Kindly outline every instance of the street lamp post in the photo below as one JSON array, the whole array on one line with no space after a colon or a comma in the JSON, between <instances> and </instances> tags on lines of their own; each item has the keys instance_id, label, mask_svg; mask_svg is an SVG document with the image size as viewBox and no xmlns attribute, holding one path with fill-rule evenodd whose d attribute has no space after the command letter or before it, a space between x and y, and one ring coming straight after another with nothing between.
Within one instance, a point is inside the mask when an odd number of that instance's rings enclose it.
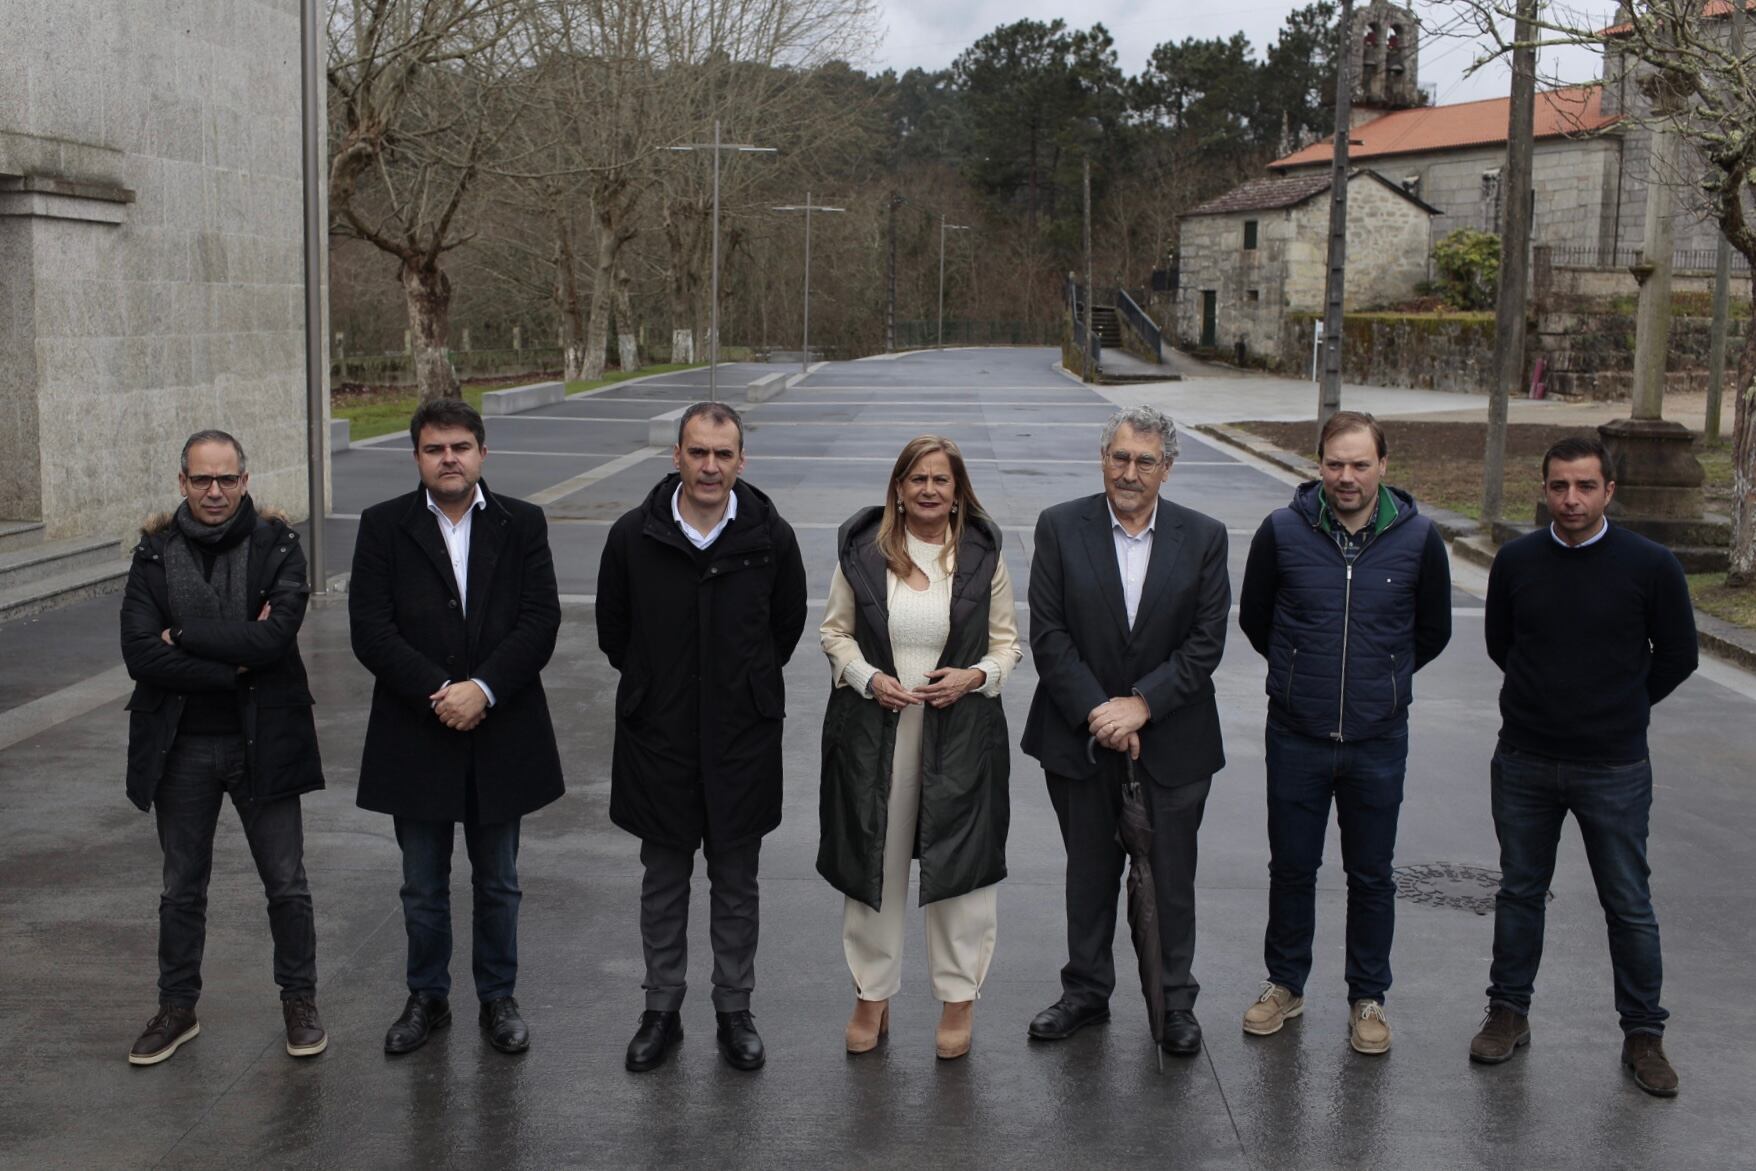
<instances>
[{"instance_id":1,"label":"street lamp post","mask_svg":"<svg viewBox=\"0 0 1756 1171\"><path fill-rule=\"evenodd\" d=\"M721 143L721 123L717 118L714 123L714 139L712 143L677 145L669 149L676 152L712 151L713 155L713 204L712 253L710 287L710 336L709 340L710 402L717 399L717 365L719 260L720 180L720 157L723 152L746 153L777 153L776 148Z\"/></svg>"},{"instance_id":2,"label":"street lamp post","mask_svg":"<svg viewBox=\"0 0 1756 1171\"><path fill-rule=\"evenodd\" d=\"M945 233L949 230L970 230L969 225L948 224L942 212L940 218L939 245L939 270L937 348L943 349L944 295L945 245Z\"/></svg>"},{"instance_id":3,"label":"street lamp post","mask_svg":"<svg viewBox=\"0 0 1756 1171\"><path fill-rule=\"evenodd\" d=\"M805 219L804 273L804 289L802 355L802 372L809 373L809 329L811 250L811 212L840 213L845 212L845 208L813 204L811 193L807 190L805 204L776 206L772 210L783 212L804 211Z\"/></svg>"}]
</instances>

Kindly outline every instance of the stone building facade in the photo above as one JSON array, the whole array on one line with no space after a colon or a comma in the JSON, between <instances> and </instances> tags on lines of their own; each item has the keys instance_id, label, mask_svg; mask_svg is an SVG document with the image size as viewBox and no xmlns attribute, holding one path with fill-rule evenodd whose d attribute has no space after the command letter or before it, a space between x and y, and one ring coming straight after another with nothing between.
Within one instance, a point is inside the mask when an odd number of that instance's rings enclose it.
<instances>
[{"instance_id":1,"label":"stone building facade","mask_svg":"<svg viewBox=\"0 0 1756 1171\"><path fill-rule=\"evenodd\" d=\"M1373 169L1436 208L1429 246L1458 227L1498 232L1502 205L1501 175L1504 164L1509 98L1392 111L1368 110L1370 117L1356 126L1349 163ZM1567 87L1537 95L1532 171L1534 241L1576 250L1615 249L1619 240L1626 244L1630 215L1624 181L1625 138L1617 112L1606 108L1604 86ZM1332 144L1324 140L1273 162L1271 172L1289 176L1322 173L1331 166ZM1638 243L1639 219L1633 219L1633 240Z\"/></svg>"},{"instance_id":2,"label":"stone building facade","mask_svg":"<svg viewBox=\"0 0 1756 1171\"><path fill-rule=\"evenodd\" d=\"M299 0L128 0L59 0L52 4L7 3L0 49L0 519L42 520L50 536L129 535L145 513L175 502L176 450L192 430L214 426L236 433L247 450L256 500L302 517L306 511L306 416L304 384Z\"/></svg>"},{"instance_id":3,"label":"stone building facade","mask_svg":"<svg viewBox=\"0 0 1756 1171\"><path fill-rule=\"evenodd\" d=\"M1330 174L1255 180L1189 212L1179 223L1179 292L1176 304L1178 335L1185 345L1231 350L1241 339L1249 355L1270 356L1279 352L1283 319L1291 312L1322 312L1327 264ZM1357 309L1408 297L1427 275L1427 245L1434 209L1373 171L1354 171L1348 183L1349 240L1345 308Z\"/></svg>"}]
</instances>

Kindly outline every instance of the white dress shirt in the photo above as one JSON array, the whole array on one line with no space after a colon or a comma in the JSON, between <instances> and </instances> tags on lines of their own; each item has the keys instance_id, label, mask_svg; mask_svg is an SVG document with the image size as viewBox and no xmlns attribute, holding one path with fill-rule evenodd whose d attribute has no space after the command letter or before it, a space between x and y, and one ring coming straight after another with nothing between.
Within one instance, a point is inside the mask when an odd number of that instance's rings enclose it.
<instances>
[{"instance_id":1,"label":"white dress shirt","mask_svg":"<svg viewBox=\"0 0 1756 1171\"><path fill-rule=\"evenodd\" d=\"M430 491L426 493L427 508L437 518L441 537L447 549L459 598L460 609L467 615L468 572L472 524L474 515L486 506L485 496L478 482L472 503L459 521L453 522L433 499ZM491 708L496 701L489 687L481 679L471 679L483 692Z\"/></svg>"},{"instance_id":2,"label":"white dress shirt","mask_svg":"<svg viewBox=\"0 0 1756 1171\"><path fill-rule=\"evenodd\" d=\"M704 535L684 519L680 510L681 484L673 493L671 508L674 519L687 539L699 550L705 550L721 535L725 528L737 516L737 498L735 492L728 492L726 512L718 523Z\"/></svg>"},{"instance_id":3,"label":"white dress shirt","mask_svg":"<svg viewBox=\"0 0 1756 1171\"><path fill-rule=\"evenodd\" d=\"M1156 502L1146 528L1138 535L1129 534L1106 500L1111 515L1113 542L1123 586L1126 612L1130 629L1134 625L1152 550L1156 523Z\"/></svg>"},{"instance_id":4,"label":"white dress shirt","mask_svg":"<svg viewBox=\"0 0 1756 1171\"><path fill-rule=\"evenodd\" d=\"M1575 545L1571 545L1561 537L1556 525L1552 521L1549 531L1556 542L1568 548L1583 548L1598 542L1606 536L1609 528L1609 521L1605 518L1600 521L1600 527L1594 535Z\"/></svg>"}]
</instances>

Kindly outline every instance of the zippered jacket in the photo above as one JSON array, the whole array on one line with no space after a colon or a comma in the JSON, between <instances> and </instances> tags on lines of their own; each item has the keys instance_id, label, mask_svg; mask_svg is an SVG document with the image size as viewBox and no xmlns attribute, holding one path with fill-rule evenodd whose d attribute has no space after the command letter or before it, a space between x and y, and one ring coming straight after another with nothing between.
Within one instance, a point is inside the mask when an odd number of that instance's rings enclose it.
<instances>
[{"instance_id":1,"label":"zippered jacket","mask_svg":"<svg viewBox=\"0 0 1756 1171\"><path fill-rule=\"evenodd\" d=\"M1441 534L1406 492L1383 485L1372 535L1350 565L1331 531L1332 517L1323 504L1318 480L1300 484L1289 506L1275 510L1263 522L1252 541L1240 601L1240 625L1256 650L1269 661L1266 683L1271 721L1305 736L1343 741L1368 740L1405 728L1414 673L1441 652L1449 640L1451 627L1449 564Z\"/></svg>"},{"instance_id":2,"label":"zippered jacket","mask_svg":"<svg viewBox=\"0 0 1756 1171\"><path fill-rule=\"evenodd\" d=\"M250 606L271 605L267 620L197 619L180 625L176 645L163 643L160 633L173 625L164 559L174 514L165 513L149 519L134 550L120 614L121 652L135 687L128 702L129 738L126 785L128 797L141 811L150 809L190 695L225 695L236 700L246 752L246 777L234 795L240 804L264 803L322 789L324 781L308 683L297 642L309 597L306 563L295 532L281 513L263 508L251 533L247 565Z\"/></svg>"}]
</instances>

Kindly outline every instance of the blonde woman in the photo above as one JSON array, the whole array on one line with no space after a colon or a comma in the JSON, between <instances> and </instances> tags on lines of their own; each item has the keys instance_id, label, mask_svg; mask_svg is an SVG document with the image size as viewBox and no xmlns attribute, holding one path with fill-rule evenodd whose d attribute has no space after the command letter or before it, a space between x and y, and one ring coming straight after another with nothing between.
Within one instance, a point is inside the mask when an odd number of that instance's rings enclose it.
<instances>
[{"instance_id":1,"label":"blonde woman","mask_svg":"<svg viewBox=\"0 0 1756 1171\"><path fill-rule=\"evenodd\" d=\"M1000 531L976 500L960 451L950 439L924 435L907 443L893 467L883 506L862 509L843 525L821 638L834 678L824 724L818 871L846 896L843 939L857 999L845 1036L849 1053L869 1052L888 1031L890 999L900 991L904 917L911 859L920 859L920 903L925 907L927 963L935 996L943 1005L935 1043L939 1058L958 1059L970 1049L975 1001L988 969L996 936L995 886L1005 875L1010 744L999 693L1006 676L1021 658L1011 583L1001 551Z\"/></svg>"}]
</instances>

